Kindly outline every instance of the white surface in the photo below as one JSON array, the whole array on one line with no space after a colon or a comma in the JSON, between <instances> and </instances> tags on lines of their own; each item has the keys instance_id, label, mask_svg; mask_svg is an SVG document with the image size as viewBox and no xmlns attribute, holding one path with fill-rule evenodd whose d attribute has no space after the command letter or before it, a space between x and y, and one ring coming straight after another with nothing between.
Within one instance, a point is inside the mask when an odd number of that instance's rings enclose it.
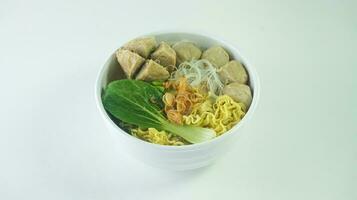
<instances>
[{"instance_id":1,"label":"white surface","mask_svg":"<svg viewBox=\"0 0 357 200\"><path fill-rule=\"evenodd\" d=\"M177 199L331 199L357 200L357 127L357 101L356 86L357 18L355 1L313 1L300 2L273 1L269 3L225 1L214 2L164 1L106 1L57 1L20 1L0 0L0 82L1 88L0 123L0 199ZM158 170L144 165L123 153L107 132L94 104L93 85L97 71L111 52L122 42L133 36L145 32L177 27L194 28L220 35L238 44L244 56L256 67L262 81L262 92L260 104L244 135L233 149L214 165L202 170L181 173Z\"/></svg>"}]
</instances>

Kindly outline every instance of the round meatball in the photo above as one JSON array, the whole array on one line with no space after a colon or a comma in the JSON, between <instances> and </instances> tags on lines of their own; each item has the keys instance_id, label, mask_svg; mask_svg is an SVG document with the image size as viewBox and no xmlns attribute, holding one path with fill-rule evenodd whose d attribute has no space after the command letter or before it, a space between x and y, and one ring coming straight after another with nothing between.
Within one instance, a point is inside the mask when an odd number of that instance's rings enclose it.
<instances>
[{"instance_id":1,"label":"round meatball","mask_svg":"<svg viewBox=\"0 0 357 200\"><path fill-rule=\"evenodd\" d=\"M129 50L138 54L142 57L144 58L148 58L148 57L152 51L156 48L157 44L155 38L153 37L145 37L143 38L137 38L132 40L125 44L124 44L123 48Z\"/></svg>"},{"instance_id":2,"label":"round meatball","mask_svg":"<svg viewBox=\"0 0 357 200\"><path fill-rule=\"evenodd\" d=\"M206 59L207 60L211 63L218 68L225 64L229 62L229 56L227 52L220 46L213 46L203 52L202 57L202 59Z\"/></svg>"},{"instance_id":3,"label":"round meatball","mask_svg":"<svg viewBox=\"0 0 357 200\"><path fill-rule=\"evenodd\" d=\"M183 41L182 41L175 44L174 44L172 48L175 50L177 57L177 65L181 64L183 62L187 61L196 60L200 58L202 53L200 49L201 48L199 48L191 42Z\"/></svg>"},{"instance_id":4,"label":"round meatball","mask_svg":"<svg viewBox=\"0 0 357 200\"><path fill-rule=\"evenodd\" d=\"M227 85L223 88L223 94L230 96L232 99L238 102L243 103L246 107L246 109L248 109L252 101L252 94L249 86L244 84L236 83L232 83Z\"/></svg>"},{"instance_id":5,"label":"round meatball","mask_svg":"<svg viewBox=\"0 0 357 200\"><path fill-rule=\"evenodd\" d=\"M247 83L248 79L248 75L244 67L239 61L233 60L224 65L218 70L218 74L219 74L221 80L226 84L234 82L242 83L243 84Z\"/></svg>"}]
</instances>

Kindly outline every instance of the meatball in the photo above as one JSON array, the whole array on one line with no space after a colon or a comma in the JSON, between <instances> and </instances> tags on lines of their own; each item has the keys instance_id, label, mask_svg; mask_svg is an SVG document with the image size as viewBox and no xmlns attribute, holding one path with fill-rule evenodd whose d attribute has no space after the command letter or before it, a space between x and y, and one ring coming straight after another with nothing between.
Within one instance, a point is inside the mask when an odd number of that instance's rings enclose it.
<instances>
[{"instance_id":1,"label":"meatball","mask_svg":"<svg viewBox=\"0 0 357 200\"><path fill-rule=\"evenodd\" d=\"M223 88L223 94L230 96L232 99L238 102L243 103L246 107L246 109L248 109L252 101L252 94L249 86L244 84L236 83L232 83L227 85Z\"/></svg>"},{"instance_id":2,"label":"meatball","mask_svg":"<svg viewBox=\"0 0 357 200\"><path fill-rule=\"evenodd\" d=\"M144 62L146 60L139 55L135 53L128 50L120 49L118 51L117 49L116 55L118 62L125 73L130 80Z\"/></svg>"},{"instance_id":3,"label":"meatball","mask_svg":"<svg viewBox=\"0 0 357 200\"><path fill-rule=\"evenodd\" d=\"M206 59L207 60L212 64L218 68L225 64L229 62L229 56L227 52L220 46L213 46L203 52L202 57L202 59Z\"/></svg>"},{"instance_id":4,"label":"meatball","mask_svg":"<svg viewBox=\"0 0 357 200\"><path fill-rule=\"evenodd\" d=\"M202 53L200 49L201 48L199 48L191 42L183 41L181 41L172 46L175 51L177 56L177 65L181 64L182 62L194 60L194 59L196 60L200 58Z\"/></svg>"},{"instance_id":5,"label":"meatball","mask_svg":"<svg viewBox=\"0 0 357 200\"><path fill-rule=\"evenodd\" d=\"M136 77L137 80L151 81L158 80L165 80L169 78L169 73L164 67L152 60L147 60L146 62Z\"/></svg>"},{"instance_id":6,"label":"meatball","mask_svg":"<svg viewBox=\"0 0 357 200\"><path fill-rule=\"evenodd\" d=\"M171 72L174 68L176 64L176 53L166 42L162 42L159 46L151 55L151 59L152 59L156 62L165 67Z\"/></svg>"},{"instance_id":7,"label":"meatball","mask_svg":"<svg viewBox=\"0 0 357 200\"><path fill-rule=\"evenodd\" d=\"M225 84L228 84L233 82L237 82L242 84L246 84L248 79L248 75L245 69L242 64L239 61L233 60L229 62L221 67L218 71L218 73L222 82Z\"/></svg>"},{"instance_id":8,"label":"meatball","mask_svg":"<svg viewBox=\"0 0 357 200\"><path fill-rule=\"evenodd\" d=\"M148 57L152 51L156 48L157 44L155 38L151 37L146 37L142 38L138 38L134 39L123 45L123 48L134 52L145 58L149 58Z\"/></svg>"}]
</instances>

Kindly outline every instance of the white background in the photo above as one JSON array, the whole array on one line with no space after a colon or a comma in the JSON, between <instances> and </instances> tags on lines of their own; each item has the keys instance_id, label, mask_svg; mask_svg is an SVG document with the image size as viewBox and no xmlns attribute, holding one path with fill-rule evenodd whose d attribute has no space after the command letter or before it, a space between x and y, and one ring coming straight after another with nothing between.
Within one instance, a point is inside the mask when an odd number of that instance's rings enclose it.
<instances>
[{"instance_id":1,"label":"white background","mask_svg":"<svg viewBox=\"0 0 357 200\"><path fill-rule=\"evenodd\" d=\"M52 199L90 199L156 199L246 199L253 200L270 199L357 200L357 13L357 1L334 0L318 1L200 1L118 1L22 1L0 0L0 199ZM94 104L94 85L96 74L109 55L123 42L143 33L172 28L200 30L218 35L236 44L246 58L256 67L261 79L262 93L258 108L235 147L213 165L203 169L187 172L171 172L152 168L130 157L107 132Z\"/></svg>"}]
</instances>

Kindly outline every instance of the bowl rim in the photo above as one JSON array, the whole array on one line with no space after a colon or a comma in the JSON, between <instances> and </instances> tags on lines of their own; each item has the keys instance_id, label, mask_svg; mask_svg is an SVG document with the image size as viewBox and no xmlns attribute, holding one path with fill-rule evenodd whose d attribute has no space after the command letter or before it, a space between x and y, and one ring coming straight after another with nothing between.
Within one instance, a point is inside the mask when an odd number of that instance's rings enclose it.
<instances>
[{"instance_id":1,"label":"bowl rim","mask_svg":"<svg viewBox=\"0 0 357 200\"><path fill-rule=\"evenodd\" d=\"M145 141L130 135L115 124L111 119L105 110L102 101L101 96L102 90L101 81L105 71L108 65L107 65L113 55L113 53L107 58L105 63L100 68L96 78L95 85L95 97L96 105L103 119L107 122L116 130L121 134L126 137L130 140L135 143L163 150L167 150L188 151L195 150L199 148L204 148L210 145L213 145L222 141L235 134L238 134L238 130L245 124L250 120L257 107L260 97L260 80L258 75L255 69L251 64L242 54L238 49L235 44L224 39L219 36L210 33L206 33L201 31L189 30L173 30L162 30L158 31L150 32L132 37L135 38L149 36L154 36L162 34L188 34L200 36L208 38L217 41L221 44L228 47L237 53L241 59L248 73L250 80L254 83L252 102L247 112L240 122L232 127L232 128L223 134L210 140L204 142L193 144L178 146L173 146L156 144Z\"/></svg>"}]
</instances>

